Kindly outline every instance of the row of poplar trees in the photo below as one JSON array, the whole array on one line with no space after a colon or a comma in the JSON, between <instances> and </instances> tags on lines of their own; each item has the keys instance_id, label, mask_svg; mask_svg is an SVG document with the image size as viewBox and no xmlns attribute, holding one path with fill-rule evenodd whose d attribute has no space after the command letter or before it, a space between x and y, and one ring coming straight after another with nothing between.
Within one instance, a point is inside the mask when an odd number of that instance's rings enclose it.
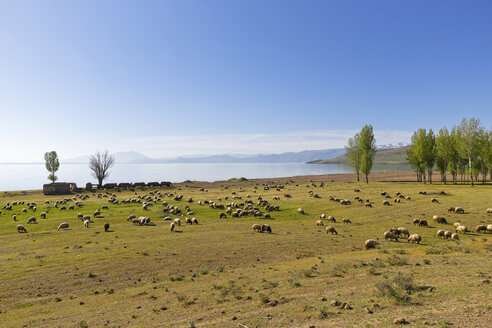
<instances>
[{"instance_id":1,"label":"row of poplar trees","mask_svg":"<svg viewBox=\"0 0 492 328\"><path fill-rule=\"evenodd\" d=\"M368 176L372 169L376 152L376 140L374 136L372 125L365 125L354 137L349 139L348 144L345 148L351 164L357 174L357 181L360 181L360 173L365 174L366 183L368 183Z\"/></svg>"},{"instance_id":2,"label":"row of poplar trees","mask_svg":"<svg viewBox=\"0 0 492 328\"><path fill-rule=\"evenodd\" d=\"M487 131L481 124L479 119L471 118L468 120L464 118L459 126L454 126L450 131L445 127L441 128L436 136L432 130L420 129L414 132L411 141L411 145L407 152L407 159L410 164L416 171L417 177L417 181L426 183L426 181L432 184L432 173L435 167L440 173L442 182L446 183L446 177L447 173L451 174L453 183L458 183L458 174L462 183L470 181L471 186L481 178L483 184L486 182L488 173L490 173L492 180L492 130Z\"/></svg>"}]
</instances>

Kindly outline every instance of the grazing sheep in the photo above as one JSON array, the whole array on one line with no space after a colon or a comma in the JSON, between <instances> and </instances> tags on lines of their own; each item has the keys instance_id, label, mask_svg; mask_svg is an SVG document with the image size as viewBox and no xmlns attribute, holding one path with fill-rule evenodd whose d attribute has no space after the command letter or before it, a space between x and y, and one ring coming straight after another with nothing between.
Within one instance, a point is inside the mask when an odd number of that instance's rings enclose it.
<instances>
[{"instance_id":1,"label":"grazing sheep","mask_svg":"<svg viewBox=\"0 0 492 328\"><path fill-rule=\"evenodd\" d=\"M65 210L66 210L66 206L61 206L59 209L60 211Z\"/></svg>"},{"instance_id":2,"label":"grazing sheep","mask_svg":"<svg viewBox=\"0 0 492 328\"><path fill-rule=\"evenodd\" d=\"M46 213L45 212L41 212L40 214L40 218L42 219L46 219Z\"/></svg>"},{"instance_id":3,"label":"grazing sheep","mask_svg":"<svg viewBox=\"0 0 492 328\"><path fill-rule=\"evenodd\" d=\"M254 230L252 231L262 232L261 225L257 224L253 224L252 228Z\"/></svg>"},{"instance_id":4,"label":"grazing sheep","mask_svg":"<svg viewBox=\"0 0 492 328\"><path fill-rule=\"evenodd\" d=\"M335 217L331 216L329 216L328 219L328 221L335 223L336 223L336 221Z\"/></svg>"},{"instance_id":5,"label":"grazing sheep","mask_svg":"<svg viewBox=\"0 0 492 328\"><path fill-rule=\"evenodd\" d=\"M371 207L372 209L372 204L370 203L365 203L365 205L364 203L365 207Z\"/></svg>"},{"instance_id":6,"label":"grazing sheep","mask_svg":"<svg viewBox=\"0 0 492 328\"><path fill-rule=\"evenodd\" d=\"M454 212L457 214L463 214L465 213L464 209L460 207L456 207Z\"/></svg>"},{"instance_id":7,"label":"grazing sheep","mask_svg":"<svg viewBox=\"0 0 492 328\"><path fill-rule=\"evenodd\" d=\"M324 226L323 221L321 220L317 220L316 223L317 226Z\"/></svg>"},{"instance_id":8,"label":"grazing sheep","mask_svg":"<svg viewBox=\"0 0 492 328\"><path fill-rule=\"evenodd\" d=\"M404 227L400 227L396 230L399 232L399 235L404 235L408 237L410 235L408 229Z\"/></svg>"},{"instance_id":9,"label":"grazing sheep","mask_svg":"<svg viewBox=\"0 0 492 328\"><path fill-rule=\"evenodd\" d=\"M298 208L297 211L299 214L305 214L304 210L302 208Z\"/></svg>"},{"instance_id":10,"label":"grazing sheep","mask_svg":"<svg viewBox=\"0 0 492 328\"><path fill-rule=\"evenodd\" d=\"M170 216L166 216L165 215L164 220L168 220L168 221L172 220L172 217Z\"/></svg>"},{"instance_id":11,"label":"grazing sheep","mask_svg":"<svg viewBox=\"0 0 492 328\"><path fill-rule=\"evenodd\" d=\"M67 229L69 228L69 224L70 223L65 222L61 223L58 227L57 230L63 229Z\"/></svg>"},{"instance_id":12,"label":"grazing sheep","mask_svg":"<svg viewBox=\"0 0 492 328\"><path fill-rule=\"evenodd\" d=\"M384 206L390 206L391 205L389 201L388 200L384 200L383 203Z\"/></svg>"},{"instance_id":13,"label":"grazing sheep","mask_svg":"<svg viewBox=\"0 0 492 328\"><path fill-rule=\"evenodd\" d=\"M400 201L401 203L400 198L395 198L394 201L396 203L400 203Z\"/></svg>"},{"instance_id":14,"label":"grazing sheep","mask_svg":"<svg viewBox=\"0 0 492 328\"><path fill-rule=\"evenodd\" d=\"M222 212L220 212L219 215L219 219L222 218L226 218L226 213Z\"/></svg>"},{"instance_id":15,"label":"grazing sheep","mask_svg":"<svg viewBox=\"0 0 492 328\"><path fill-rule=\"evenodd\" d=\"M16 216L17 215L13 215L13 220L16 221L17 221Z\"/></svg>"},{"instance_id":16,"label":"grazing sheep","mask_svg":"<svg viewBox=\"0 0 492 328\"><path fill-rule=\"evenodd\" d=\"M413 219L413 224L416 225L420 223L420 219Z\"/></svg>"},{"instance_id":17,"label":"grazing sheep","mask_svg":"<svg viewBox=\"0 0 492 328\"><path fill-rule=\"evenodd\" d=\"M490 225L487 225L487 230L488 232L492 232L492 224L488 224Z\"/></svg>"},{"instance_id":18,"label":"grazing sheep","mask_svg":"<svg viewBox=\"0 0 492 328\"><path fill-rule=\"evenodd\" d=\"M173 222L175 221L171 222L170 226L170 230L171 232L174 231L175 227L175 222Z\"/></svg>"},{"instance_id":19,"label":"grazing sheep","mask_svg":"<svg viewBox=\"0 0 492 328\"><path fill-rule=\"evenodd\" d=\"M487 208L487 215L488 215L492 214L492 208Z\"/></svg>"},{"instance_id":20,"label":"grazing sheep","mask_svg":"<svg viewBox=\"0 0 492 328\"><path fill-rule=\"evenodd\" d=\"M264 217L266 218L264 219L270 219L271 217L270 213L266 213Z\"/></svg>"},{"instance_id":21,"label":"grazing sheep","mask_svg":"<svg viewBox=\"0 0 492 328\"><path fill-rule=\"evenodd\" d=\"M83 214L82 213L78 213L77 216L77 218L82 220L83 218Z\"/></svg>"},{"instance_id":22,"label":"grazing sheep","mask_svg":"<svg viewBox=\"0 0 492 328\"><path fill-rule=\"evenodd\" d=\"M344 218L343 217L342 222L346 224L351 224L352 223L350 219L346 218Z\"/></svg>"},{"instance_id":23,"label":"grazing sheep","mask_svg":"<svg viewBox=\"0 0 492 328\"><path fill-rule=\"evenodd\" d=\"M453 225L453 226L456 230L456 227L460 226L462 224L458 222L455 222Z\"/></svg>"},{"instance_id":24,"label":"grazing sheep","mask_svg":"<svg viewBox=\"0 0 492 328\"><path fill-rule=\"evenodd\" d=\"M133 218L132 221L133 225L141 225L141 222L139 218Z\"/></svg>"},{"instance_id":25,"label":"grazing sheep","mask_svg":"<svg viewBox=\"0 0 492 328\"><path fill-rule=\"evenodd\" d=\"M412 197L408 196L407 195L406 200L411 200L411 198Z\"/></svg>"},{"instance_id":26,"label":"grazing sheep","mask_svg":"<svg viewBox=\"0 0 492 328\"><path fill-rule=\"evenodd\" d=\"M337 232L334 227L331 226L327 226L326 229L326 233L329 233L337 235Z\"/></svg>"},{"instance_id":27,"label":"grazing sheep","mask_svg":"<svg viewBox=\"0 0 492 328\"><path fill-rule=\"evenodd\" d=\"M415 243L419 244L422 238L421 237L419 234L413 234L408 237L407 242Z\"/></svg>"},{"instance_id":28,"label":"grazing sheep","mask_svg":"<svg viewBox=\"0 0 492 328\"><path fill-rule=\"evenodd\" d=\"M82 219L83 221L88 220L90 221L90 216L88 215L86 215L82 217Z\"/></svg>"},{"instance_id":29,"label":"grazing sheep","mask_svg":"<svg viewBox=\"0 0 492 328\"><path fill-rule=\"evenodd\" d=\"M477 233L483 231L483 232L487 232L487 226L483 225L477 225L475 228L475 229Z\"/></svg>"},{"instance_id":30,"label":"grazing sheep","mask_svg":"<svg viewBox=\"0 0 492 328\"><path fill-rule=\"evenodd\" d=\"M109 229L110 225L109 223L105 223L104 226L104 230L106 233Z\"/></svg>"},{"instance_id":31,"label":"grazing sheep","mask_svg":"<svg viewBox=\"0 0 492 328\"><path fill-rule=\"evenodd\" d=\"M458 233L466 233L468 230L466 226L462 225L461 225L457 227L456 226L455 231Z\"/></svg>"},{"instance_id":32,"label":"grazing sheep","mask_svg":"<svg viewBox=\"0 0 492 328\"><path fill-rule=\"evenodd\" d=\"M441 229L437 230L437 234L436 232L438 238L444 238L445 234L445 230Z\"/></svg>"},{"instance_id":33,"label":"grazing sheep","mask_svg":"<svg viewBox=\"0 0 492 328\"><path fill-rule=\"evenodd\" d=\"M428 227L428 224L426 220L420 220L419 225L419 227Z\"/></svg>"},{"instance_id":34,"label":"grazing sheep","mask_svg":"<svg viewBox=\"0 0 492 328\"><path fill-rule=\"evenodd\" d=\"M351 201L347 199L342 199L344 200L340 200L340 204L343 205L351 205Z\"/></svg>"},{"instance_id":35,"label":"grazing sheep","mask_svg":"<svg viewBox=\"0 0 492 328\"><path fill-rule=\"evenodd\" d=\"M446 239L451 238L453 233L450 231L446 230L444 233L444 236Z\"/></svg>"},{"instance_id":36,"label":"grazing sheep","mask_svg":"<svg viewBox=\"0 0 492 328\"><path fill-rule=\"evenodd\" d=\"M272 231L271 227L267 224L263 224L261 228L261 231L264 232L272 233Z\"/></svg>"},{"instance_id":37,"label":"grazing sheep","mask_svg":"<svg viewBox=\"0 0 492 328\"><path fill-rule=\"evenodd\" d=\"M27 213L27 209L25 208L23 208L22 211L23 213Z\"/></svg>"},{"instance_id":38,"label":"grazing sheep","mask_svg":"<svg viewBox=\"0 0 492 328\"><path fill-rule=\"evenodd\" d=\"M22 225L18 224L20 225L17 225L17 229L20 234L22 232L27 233L27 232L26 228Z\"/></svg>"},{"instance_id":39,"label":"grazing sheep","mask_svg":"<svg viewBox=\"0 0 492 328\"><path fill-rule=\"evenodd\" d=\"M100 211L98 208L94 213L94 217L98 217L100 215Z\"/></svg>"},{"instance_id":40,"label":"grazing sheep","mask_svg":"<svg viewBox=\"0 0 492 328\"><path fill-rule=\"evenodd\" d=\"M379 243L375 240L371 239L367 239L369 240L366 240L364 244L364 248L367 250L369 249L376 248Z\"/></svg>"},{"instance_id":41,"label":"grazing sheep","mask_svg":"<svg viewBox=\"0 0 492 328\"><path fill-rule=\"evenodd\" d=\"M451 238L453 240L459 240L459 235L456 233L452 233Z\"/></svg>"},{"instance_id":42,"label":"grazing sheep","mask_svg":"<svg viewBox=\"0 0 492 328\"><path fill-rule=\"evenodd\" d=\"M89 225L90 221L89 220L85 220L84 222L84 226L87 228L89 228Z\"/></svg>"},{"instance_id":43,"label":"grazing sheep","mask_svg":"<svg viewBox=\"0 0 492 328\"><path fill-rule=\"evenodd\" d=\"M130 215L129 217L128 215L127 221L130 221L134 219L135 217L136 219L136 215Z\"/></svg>"},{"instance_id":44,"label":"grazing sheep","mask_svg":"<svg viewBox=\"0 0 492 328\"><path fill-rule=\"evenodd\" d=\"M455 212L455 209L457 208L453 207L449 207L448 209L448 213Z\"/></svg>"},{"instance_id":45,"label":"grazing sheep","mask_svg":"<svg viewBox=\"0 0 492 328\"><path fill-rule=\"evenodd\" d=\"M436 223L445 224L447 223L446 219L444 217L440 217L440 216L435 215L434 214L433 219Z\"/></svg>"},{"instance_id":46,"label":"grazing sheep","mask_svg":"<svg viewBox=\"0 0 492 328\"><path fill-rule=\"evenodd\" d=\"M384 234L384 236L385 240L390 239L390 240L394 240L396 243L398 240L398 236L394 233L390 231L386 231Z\"/></svg>"},{"instance_id":47,"label":"grazing sheep","mask_svg":"<svg viewBox=\"0 0 492 328\"><path fill-rule=\"evenodd\" d=\"M108 210L108 206L107 205L103 205L102 208L102 210Z\"/></svg>"},{"instance_id":48,"label":"grazing sheep","mask_svg":"<svg viewBox=\"0 0 492 328\"><path fill-rule=\"evenodd\" d=\"M433 203L439 203L439 200L435 198L432 198L431 201Z\"/></svg>"},{"instance_id":49,"label":"grazing sheep","mask_svg":"<svg viewBox=\"0 0 492 328\"><path fill-rule=\"evenodd\" d=\"M326 219L326 214L321 214L320 217L320 219Z\"/></svg>"},{"instance_id":50,"label":"grazing sheep","mask_svg":"<svg viewBox=\"0 0 492 328\"><path fill-rule=\"evenodd\" d=\"M194 217L191 219L192 223L193 224L197 224L198 226L198 220Z\"/></svg>"},{"instance_id":51,"label":"grazing sheep","mask_svg":"<svg viewBox=\"0 0 492 328\"><path fill-rule=\"evenodd\" d=\"M179 226L181 226L181 220L178 218L177 217L174 221L174 223L178 225ZM186 220L187 222L189 218L186 218Z\"/></svg>"},{"instance_id":52,"label":"grazing sheep","mask_svg":"<svg viewBox=\"0 0 492 328\"><path fill-rule=\"evenodd\" d=\"M30 217L27 222L27 224L35 223L36 222L36 218L34 217Z\"/></svg>"},{"instance_id":53,"label":"grazing sheep","mask_svg":"<svg viewBox=\"0 0 492 328\"><path fill-rule=\"evenodd\" d=\"M185 217L185 223L188 224L192 225L192 220L191 219L187 217L186 219Z\"/></svg>"}]
</instances>

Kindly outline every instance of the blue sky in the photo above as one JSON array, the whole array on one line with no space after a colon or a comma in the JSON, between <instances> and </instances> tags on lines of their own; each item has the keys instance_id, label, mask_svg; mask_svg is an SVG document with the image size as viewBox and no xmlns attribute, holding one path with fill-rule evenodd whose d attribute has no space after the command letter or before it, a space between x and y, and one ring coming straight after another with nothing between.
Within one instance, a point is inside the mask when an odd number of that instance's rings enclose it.
<instances>
[{"instance_id":1,"label":"blue sky","mask_svg":"<svg viewBox=\"0 0 492 328\"><path fill-rule=\"evenodd\" d=\"M153 157L169 157L188 154L245 153L263 153L343 147L348 137L367 123L374 125L378 144L407 141L411 132L419 128L438 128L459 123L463 117L477 117L487 127L492 126L492 41L492 3L488 1L248 1L8 1L0 0L0 106L2 151L0 161L40 161L45 151L57 150L61 158L70 158L100 150L121 151L136 150Z\"/></svg>"}]
</instances>

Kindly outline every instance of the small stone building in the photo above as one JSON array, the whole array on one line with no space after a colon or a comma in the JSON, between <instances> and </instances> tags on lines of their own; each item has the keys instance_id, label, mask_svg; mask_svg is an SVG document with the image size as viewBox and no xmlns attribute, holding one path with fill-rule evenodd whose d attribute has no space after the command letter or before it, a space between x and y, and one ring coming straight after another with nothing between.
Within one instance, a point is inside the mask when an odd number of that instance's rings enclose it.
<instances>
[{"instance_id":1,"label":"small stone building","mask_svg":"<svg viewBox=\"0 0 492 328\"><path fill-rule=\"evenodd\" d=\"M77 189L77 187L75 183L60 182L55 182L57 183L44 184L43 187L43 191L44 195L63 195L72 194L73 191Z\"/></svg>"}]
</instances>

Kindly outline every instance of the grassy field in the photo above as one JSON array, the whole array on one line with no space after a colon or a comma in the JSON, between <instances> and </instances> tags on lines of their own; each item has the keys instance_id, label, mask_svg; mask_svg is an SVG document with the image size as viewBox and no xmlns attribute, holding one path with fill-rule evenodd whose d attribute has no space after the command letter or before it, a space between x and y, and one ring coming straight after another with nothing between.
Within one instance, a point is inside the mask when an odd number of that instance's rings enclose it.
<instances>
[{"instance_id":1,"label":"grassy field","mask_svg":"<svg viewBox=\"0 0 492 328\"><path fill-rule=\"evenodd\" d=\"M17 205L0 213L0 327L342 327L391 327L396 318L404 318L413 327L490 327L492 315L492 234L471 232L460 235L460 241L443 240L436 237L437 229L454 230L452 224L457 221L471 228L479 224L492 224L491 216L487 216L486 209L492 206L492 190L490 185L424 185L408 182L372 182L366 185L313 176L301 179L282 179L283 189L265 188L265 181L248 181L223 184L186 184L176 188L102 192L103 198L88 192L82 208L62 210L54 207L54 202L72 196L45 196L38 192L0 193L0 205L15 201L36 202L38 210L22 213L27 204ZM220 210L202 204L206 200L222 204L251 200L264 213L271 213L271 219L245 217L219 219ZM185 214L182 220L187 216L185 206L190 206L199 225L181 225L171 233L162 201L180 208ZM408 244L405 239L395 242L384 240L383 233L393 227L404 227L422 236L421 244ZM139 203L111 204L107 201L113 193L118 201L151 195L151 191L157 198L146 212ZM327 234L316 223L322 213L336 217L337 223L323 222L337 229L338 235ZM394 198L398 191L412 198L383 207L383 190ZM139 226L125 220L131 214L150 217L152 225ZM279 207L279 211L268 211L257 205L258 196ZM253 232L253 223L270 224L273 234ZM381 247L371 250L363 250L364 240L378 239ZM92 218L91 228L85 228L77 216L79 212ZM412 224L414 218L427 219L430 227L419 227ZM462 206L466 214L447 213L449 206ZM432 215L442 215L449 221L446 225L433 222ZM351 206L329 200L329 196L352 200ZM366 207L354 200L355 196L370 200L373 208ZM60 222L68 222L71 228L62 232L55 230ZM93 218L94 211L104 205L110 208L101 210L101 217ZM15 226L21 223L29 233L18 233ZM37 224L25 224L30 216L37 217ZM183 195L183 201L175 201L169 194ZM353 224L341 224L341 218L349 218ZM104 222L110 223L109 233L103 230ZM39 218L42 211L47 213L47 219ZM437 198L440 203L431 203L431 198ZM74 205L76 201L69 201L64 206ZM300 206L306 214L297 213Z\"/></svg>"}]
</instances>

